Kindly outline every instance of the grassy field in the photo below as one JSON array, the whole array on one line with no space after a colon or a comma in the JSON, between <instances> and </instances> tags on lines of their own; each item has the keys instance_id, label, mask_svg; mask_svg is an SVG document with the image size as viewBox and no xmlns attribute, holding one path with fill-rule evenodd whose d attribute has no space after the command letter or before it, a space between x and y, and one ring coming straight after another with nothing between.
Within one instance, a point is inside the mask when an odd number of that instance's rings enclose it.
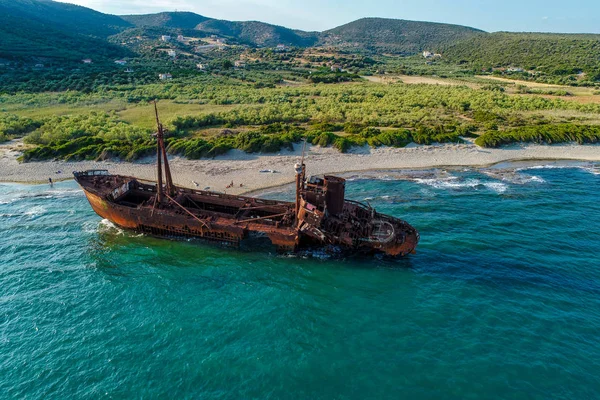
<instances>
[{"instance_id":1,"label":"grassy field","mask_svg":"<svg viewBox=\"0 0 600 400\"><path fill-rule=\"evenodd\" d=\"M205 114L222 112L232 110L239 105L219 105L205 104L183 103L178 103L168 100L160 100L159 115L162 121L170 121L177 117L195 116ZM117 112L119 119L137 126L148 129L155 129L156 123L154 112L154 105L150 103L143 104L131 105Z\"/></svg>"},{"instance_id":2,"label":"grassy field","mask_svg":"<svg viewBox=\"0 0 600 400\"><path fill-rule=\"evenodd\" d=\"M12 104L6 104L0 109L2 113L15 114L24 117L38 119L54 116L69 115L74 115L88 113L92 110L106 112L125 110L128 106L127 102L121 99L113 99L111 100L98 102L91 105L85 103L81 104L52 104L40 106L14 103Z\"/></svg>"}]
</instances>

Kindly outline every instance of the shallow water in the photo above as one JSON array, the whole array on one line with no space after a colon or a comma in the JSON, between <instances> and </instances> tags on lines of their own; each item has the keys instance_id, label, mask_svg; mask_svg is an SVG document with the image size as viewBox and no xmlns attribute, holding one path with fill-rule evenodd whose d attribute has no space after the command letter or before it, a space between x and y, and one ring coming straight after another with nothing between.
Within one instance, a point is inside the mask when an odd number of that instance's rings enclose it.
<instances>
[{"instance_id":1,"label":"shallow water","mask_svg":"<svg viewBox=\"0 0 600 400\"><path fill-rule=\"evenodd\" d=\"M11 398L261 398L361 399L400 398L540 398L597 398L600 394L600 181L597 165L570 165L569 169L555 164L543 168L531 164L519 169L423 171L418 174L387 172L378 179L354 177L347 183L349 198L368 202L382 212L404 218L420 230L422 239L417 254L403 260L359 259L332 260L325 257L285 257L263 251L233 250L199 243L168 241L123 232L95 215L75 182L58 183L54 188L0 183L0 397ZM289 187L266 195L278 198L290 198Z\"/></svg>"}]
</instances>

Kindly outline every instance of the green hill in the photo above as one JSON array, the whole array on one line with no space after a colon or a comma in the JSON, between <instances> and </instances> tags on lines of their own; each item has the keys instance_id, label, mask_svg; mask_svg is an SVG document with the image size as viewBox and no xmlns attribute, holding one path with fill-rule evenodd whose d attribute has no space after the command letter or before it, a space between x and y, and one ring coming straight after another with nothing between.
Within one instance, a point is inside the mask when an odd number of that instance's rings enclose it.
<instances>
[{"instance_id":1,"label":"green hill","mask_svg":"<svg viewBox=\"0 0 600 400\"><path fill-rule=\"evenodd\" d=\"M472 64L475 69L512 66L554 75L562 75L575 74L581 71L588 72L600 72L600 35L584 34L515 33L500 32L484 35L480 35L445 46L443 50L445 58L455 62Z\"/></svg>"},{"instance_id":2,"label":"green hill","mask_svg":"<svg viewBox=\"0 0 600 400\"><path fill-rule=\"evenodd\" d=\"M436 51L446 44L476 36L484 32L473 28L456 25L438 23L379 18L364 18L324 32L321 37L321 44L334 46L347 49L366 50L374 52L386 52L400 54L414 54L425 50Z\"/></svg>"},{"instance_id":3,"label":"green hill","mask_svg":"<svg viewBox=\"0 0 600 400\"><path fill-rule=\"evenodd\" d=\"M125 15L121 16L122 19L138 27L163 27L170 28L193 29L199 24L209 19L201 15L190 12L160 12L162 13L139 15Z\"/></svg>"},{"instance_id":4,"label":"green hill","mask_svg":"<svg viewBox=\"0 0 600 400\"><path fill-rule=\"evenodd\" d=\"M539 79L558 77L560 83L600 81L600 35L527 33L488 33L469 27L448 24L379 18L365 18L322 32L307 32L256 21L237 21L217 20L190 12L163 12L154 14L117 16L105 14L84 7L47 0L0 0L0 58L18 60L78 60L89 58L99 61L135 55L137 51L152 55L152 43L163 34L183 34L201 37L212 34L229 38L234 42L255 46L271 47L280 44L299 47L332 46L345 50L381 54L413 55L425 50L442 53L444 62L471 66L476 70L514 66L518 70L535 71L526 78ZM145 36L149 41L138 40L136 36Z\"/></svg>"},{"instance_id":5,"label":"green hill","mask_svg":"<svg viewBox=\"0 0 600 400\"><path fill-rule=\"evenodd\" d=\"M28 29L35 29L36 25L40 24L63 30L69 34L80 34L101 37L107 37L132 26L130 23L115 15L104 14L88 8L76 5L46 0L0 0L0 13L7 17L18 19L26 19L34 23Z\"/></svg>"},{"instance_id":6,"label":"green hill","mask_svg":"<svg viewBox=\"0 0 600 400\"><path fill-rule=\"evenodd\" d=\"M303 47L308 47L314 45L318 39L318 33L300 31L256 21L237 22L221 20L207 20L196 27L197 30L203 31L208 33L231 37L243 43L258 46L275 46L278 44L282 44Z\"/></svg>"},{"instance_id":7,"label":"green hill","mask_svg":"<svg viewBox=\"0 0 600 400\"><path fill-rule=\"evenodd\" d=\"M100 13L87 8L49 1L19 0L0 0L0 58L9 59L39 59L46 58L58 60L68 60L77 61L83 58L91 58L96 60L104 58L122 57L131 54L127 49L108 43L105 38L128 27L129 23L115 16Z\"/></svg>"}]
</instances>

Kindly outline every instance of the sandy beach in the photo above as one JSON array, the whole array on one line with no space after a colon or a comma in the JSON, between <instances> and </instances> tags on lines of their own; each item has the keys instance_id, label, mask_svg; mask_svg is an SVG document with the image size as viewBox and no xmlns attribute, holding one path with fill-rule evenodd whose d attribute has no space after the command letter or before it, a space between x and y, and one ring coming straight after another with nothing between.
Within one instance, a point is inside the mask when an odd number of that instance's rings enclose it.
<instances>
[{"instance_id":1,"label":"sandy beach","mask_svg":"<svg viewBox=\"0 0 600 400\"><path fill-rule=\"evenodd\" d=\"M317 175L376 170L417 169L458 166L487 166L502 162L528 160L567 160L600 161L600 146L571 144L555 145L516 145L499 149L485 149L469 143L422 146L412 144L404 148L358 148L349 153L343 154L332 148L322 148L318 146L307 146L305 161L308 174ZM174 157L170 160L174 180L181 186L239 194L293 182L294 178L293 165L300 161L302 146L296 145L294 151L283 151L278 154L248 154L235 150L214 159L192 160ZM17 158L20 154L18 140L0 145L0 181L29 183L47 182L50 177L54 180L72 179L72 171L91 169L108 169L111 173L130 175L155 181L154 157L133 163L112 161L89 161L75 162L53 161L18 163ZM233 188L226 188L233 181Z\"/></svg>"}]
</instances>

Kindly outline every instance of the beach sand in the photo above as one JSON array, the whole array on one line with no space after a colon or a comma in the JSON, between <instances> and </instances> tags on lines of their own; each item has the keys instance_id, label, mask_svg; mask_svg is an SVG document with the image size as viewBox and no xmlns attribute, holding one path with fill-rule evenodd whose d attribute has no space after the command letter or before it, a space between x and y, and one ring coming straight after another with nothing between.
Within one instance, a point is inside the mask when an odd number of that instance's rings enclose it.
<instances>
[{"instance_id":1,"label":"beach sand","mask_svg":"<svg viewBox=\"0 0 600 400\"><path fill-rule=\"evenodd\" d=\"M322 148L318 146L307 146L305 160L308 175L336 174L374 170L419 169L456 166L487 166L506 161L537 160L567 160L600 161L600 146L571 144L553 145L515 145L498 149L481 148L471 143L422 146L413 144L403 148L355 148L352 152L343 154L332 148ZM169 158L174 181L181 186L238 194L294 182L294 164L301 161L302 144L297 144L293 151L283 151L278 154L248 154L235 150L214 159L190 160L178 157ZM18 163L20 141L12 141L0 145L0 181L29 183L47 182L49 177L55 181L72 178L72 172L89 169L107 169L110 173L128 175L155 181L154 157L133 163L113 161L89 161L75 162L53 161ZM234 187L226 188L232 181Z\"/></svg>"}]
</instances>

